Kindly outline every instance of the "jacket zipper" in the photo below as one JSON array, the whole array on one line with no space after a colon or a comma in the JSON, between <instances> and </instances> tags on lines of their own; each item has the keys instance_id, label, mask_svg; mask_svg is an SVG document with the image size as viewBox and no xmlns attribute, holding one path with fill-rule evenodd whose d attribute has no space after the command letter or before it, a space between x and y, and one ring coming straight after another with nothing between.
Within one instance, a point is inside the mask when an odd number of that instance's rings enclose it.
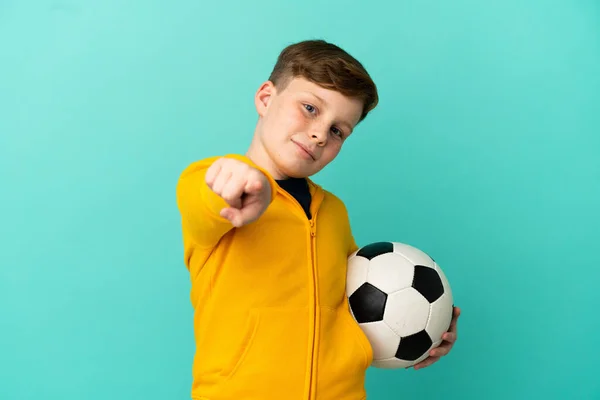
<instances>
[{"instance_id":1,"label":"jacket zipper","mask_svg":"<svg viewBox=\"0 0 600 400\"><path fill-rule=\"evenodd\" d=\"M316 361L316 356L315 352L316 348L317 320L318 309L317 305L318 301L318 286L316 272L316 217L314 214L310 222L311 259L312 289L313 290L312 297L312 323L313 329L312 329L310 361L310 366L308 400L312 399L313 389L314 384L313 379Z\"/></svg>"},{"instance_id":2,"label":"jacket zipper","mask_svg":"<svg viewBox=\"0 0 600 400\"><path fill-rule=\"evenodd\" d=\"M309 368L308 375L307 400L311 400L313 397L313 377L316 360L315 351L317 324L317 293L316 262L316 254L315 250L316 244L316 220L318 209L316 207L313 213L311 209L311 219L308 220L309 228L310 252L312 287L311 299L312 313L312 327L310 341ZM281 193L295 204L302 211L302 215L306 217L303 209L299 202L290 194L281 189Z\"/></svg>"}]
</instances>

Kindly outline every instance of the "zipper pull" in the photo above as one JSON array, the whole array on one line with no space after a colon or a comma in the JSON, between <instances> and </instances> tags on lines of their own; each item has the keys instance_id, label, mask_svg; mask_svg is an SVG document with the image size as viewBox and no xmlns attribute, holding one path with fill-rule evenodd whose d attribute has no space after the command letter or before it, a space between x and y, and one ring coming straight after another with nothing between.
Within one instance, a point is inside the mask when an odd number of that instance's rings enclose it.
<instances>
[{"instance_id":1,"label":"zipper pull","mask_svg":"<svg viewBox=\"0 0 600 400\"><path fill-rule=\"evenodd\" d=\"M311 237L315 237L316 236L316 232L315 225L314 221L312 219L308 222L310 222L310 231Z\"/></svg>"}]
</instances>

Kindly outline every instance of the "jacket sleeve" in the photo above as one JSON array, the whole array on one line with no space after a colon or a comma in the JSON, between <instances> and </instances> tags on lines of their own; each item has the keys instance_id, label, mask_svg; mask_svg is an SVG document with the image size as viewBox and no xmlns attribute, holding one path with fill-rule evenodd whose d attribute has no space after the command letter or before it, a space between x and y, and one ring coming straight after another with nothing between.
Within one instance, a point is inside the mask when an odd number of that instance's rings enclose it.
<instances>
[{"instance_id":1,"label":"jacket sleeve","mask_svg":"<svg viewBox=\"0 0 600 400\"><path fill-rule=\"evenodd\" d=\"M192 241L195 246L206 248L214 246L224 234L233 228L230 222L219 215L221 209L227 207L227 203L210 189L205 181L206 172L212 163L219 158L215 157L192 163L183 171L177 183L176 192L177 204L181 217L181 221L184 235Z\"/></svg>"}]
</instances>

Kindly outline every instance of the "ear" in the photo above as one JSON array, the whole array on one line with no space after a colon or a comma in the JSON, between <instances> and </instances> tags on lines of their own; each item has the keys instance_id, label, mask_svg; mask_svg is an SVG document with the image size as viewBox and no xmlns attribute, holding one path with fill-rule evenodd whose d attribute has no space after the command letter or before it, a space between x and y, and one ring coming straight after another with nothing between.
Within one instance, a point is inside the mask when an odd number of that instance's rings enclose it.
<instances>
[{"instance_id":1,"label":"ear","mask_svg":"<svg viewBox=\"0 0 600 400\"><path fill-rule=\"evenodd\" d=\"M266 113L272 98L276 93L276 89L274 85L271 81L265 81L260 87L257 91L255 95L255 104L257 112L262 118Z\"/></svg>"}]
</instances>

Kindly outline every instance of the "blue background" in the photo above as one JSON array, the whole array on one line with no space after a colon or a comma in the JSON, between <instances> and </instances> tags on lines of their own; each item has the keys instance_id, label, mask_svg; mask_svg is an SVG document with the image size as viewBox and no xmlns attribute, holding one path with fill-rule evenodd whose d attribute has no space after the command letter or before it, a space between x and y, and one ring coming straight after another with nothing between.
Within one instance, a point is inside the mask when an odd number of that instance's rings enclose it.
<instances>
[{"instance_id":1,"label":"blue background","mask_svg":"<svg viewBox=\"0 0 600 400\"><path fill-rule=\"evenodd\" d=\"M193 338L188 276L183 263L179 217L175 202L175 184L182 169L197 158L247 150L256 119L252 96L267 77L280 50L292 42L318 37L337 43L363 62L379 86L382 103L358 128L337 160L314 179L346 201L359 245L380 239L409 243L432 254L451 280L457 305L462 306L458 342L451 355L425 371L368 371L368 399L600 399L597 338L600 331L597 252L600 235L600 9L598 1L371 1L367 2L213 1L176 0L30 1L3 0L0 11L0 398L10 400L47 399L157 399L189 399Z\"/></svg>"}]
</instances>

